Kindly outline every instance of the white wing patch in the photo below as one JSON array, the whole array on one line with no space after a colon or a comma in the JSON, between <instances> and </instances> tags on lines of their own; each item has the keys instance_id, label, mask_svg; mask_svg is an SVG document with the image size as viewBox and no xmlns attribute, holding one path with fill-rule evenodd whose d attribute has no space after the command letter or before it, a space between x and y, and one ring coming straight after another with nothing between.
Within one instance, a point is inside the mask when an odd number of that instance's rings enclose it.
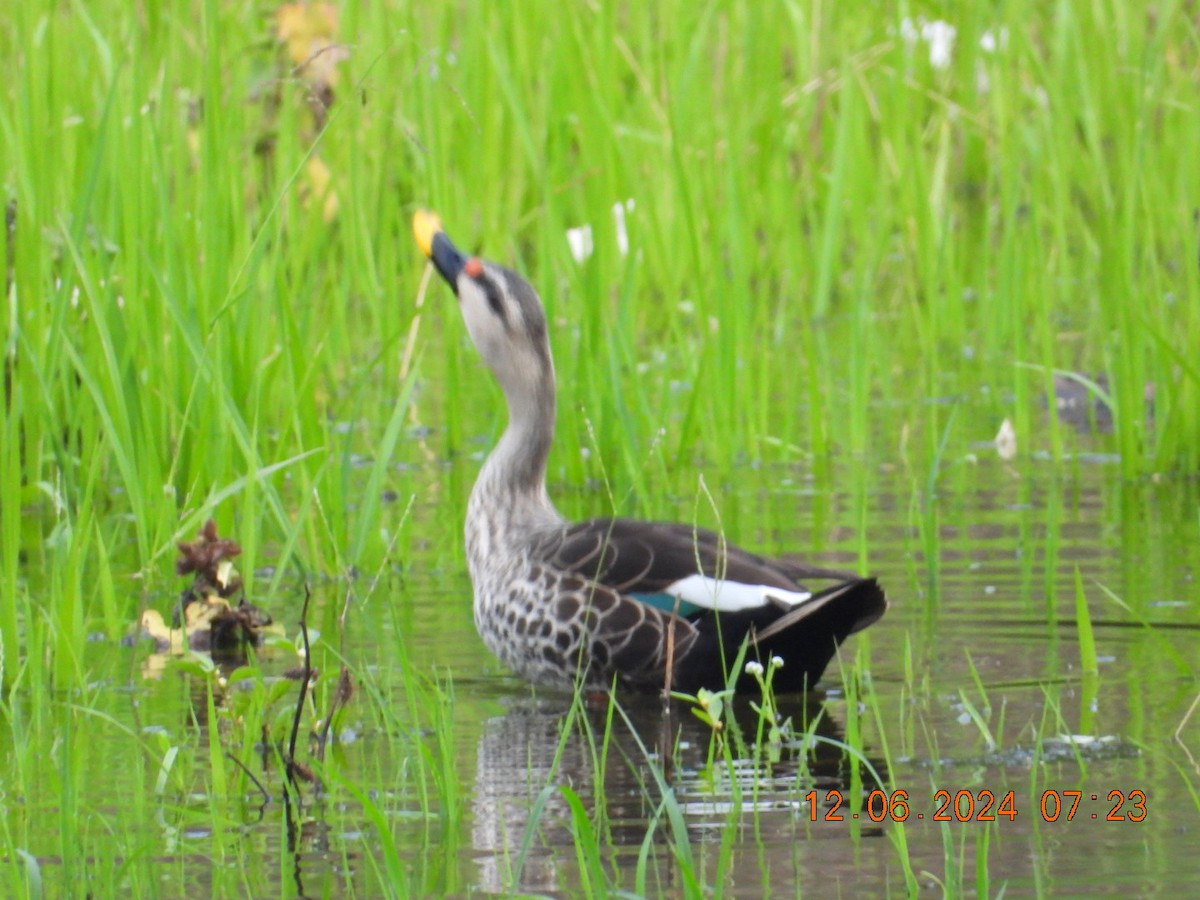
<instances>
[{"instance_id":1,"label":"white wing patch","mask_svg":"<svg viewBox=\"0 0 1200 900\"><path fill-rule=\"evenodd\" d=\"M711 578L696 573L665 587L664 593L696 606L723 612L734 612L762 607L771 604L784 608L796 607L813 597L811 593L804 591L789 591L771 586L748 584Z\"/></svg>"}]
</instances>

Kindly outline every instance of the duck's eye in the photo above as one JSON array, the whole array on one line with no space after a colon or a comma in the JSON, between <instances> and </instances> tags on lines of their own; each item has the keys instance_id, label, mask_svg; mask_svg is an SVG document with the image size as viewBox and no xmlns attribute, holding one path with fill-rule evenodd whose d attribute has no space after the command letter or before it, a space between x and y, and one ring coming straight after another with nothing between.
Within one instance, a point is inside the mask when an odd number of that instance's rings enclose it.
<instances>
[{"instance_id":1,"label":"duck's eye","mask_svg":"<svg viewBox=\"0 0 1200 900\"><path fill-rule=\"evenodd\" d=\"M463 271L483 289L487 302L494 314L507 324L507 316L500 290L493 278L488 275L481 260L476 257L471 257L464 263Z\"/></svg>"},{"instance_id":2,"label":"duck's eye","mask_svg":"<svg viewBox=\"0 0 1200 900\"><path fill-rule=\"evenodd\" d=\"M495 282L489 278L485 277L480 279L480 283L484 290L487 301L494 314L499 317L502 321L506 321L507 317L500 291Z\"/></svg>"}]
</instances>

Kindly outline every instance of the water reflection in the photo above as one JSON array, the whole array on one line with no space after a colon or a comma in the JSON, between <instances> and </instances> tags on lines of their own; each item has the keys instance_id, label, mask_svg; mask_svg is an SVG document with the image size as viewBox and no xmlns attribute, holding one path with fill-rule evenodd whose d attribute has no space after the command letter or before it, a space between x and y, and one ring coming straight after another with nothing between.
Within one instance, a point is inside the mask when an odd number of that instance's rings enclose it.
<instances>
[{"instance_id":1,"label":"water reflection","mask_svg":"<svg viewBox=\"0 0 1200 900\"><path fill-rule=\"evenodd\" d=\"M736 757L731 770L718 754L715 766L707 765L714 732L677 701L666 711L655 698L621 697L621 709L613 713L602 702L571 712L569 697L512 697L503 713L484 721L477 748L471 832L480 889L497 892L513 890L557 892L579 884L571 808L561 788L570 788L590 813L601 802L607 817L606 843L613 851L610 863L627 874L621 880L631 883L641 849L650 831L656 879L667 885L673 877L669 849L671 825L660 807L665 787L682 814L689 843L719 840L722 829L750 827L765 847L784 847L793 841L811 812L804 794L815 789L822 800L830 790L850 791L849 769L840 745L845 734L823 705L823 694L785 699L781 707L801 734L812 725L807 741L785 748L783 760L775 764L747 755ZM747 705L740 703L738 720L727 725L752 742L758 722ZM872 759L871 766L886 778L883 760Z\"/></svg>"}]
</instances>

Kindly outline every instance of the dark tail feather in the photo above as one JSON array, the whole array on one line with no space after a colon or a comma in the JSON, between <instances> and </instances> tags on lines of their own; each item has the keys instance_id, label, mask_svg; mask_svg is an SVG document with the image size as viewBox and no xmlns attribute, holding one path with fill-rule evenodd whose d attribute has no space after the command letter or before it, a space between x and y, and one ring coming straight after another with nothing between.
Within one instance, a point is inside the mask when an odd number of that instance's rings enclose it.
<instances>
[{"instance_id":1,"label":"dark tail feather","mask_svg":"<svg viewBox=\"0 0 1200 900\"><path fill-rule=\"evenodd\" d=\"M763 627L751 632L749 653L767 665L772 657L779 656L785 665L775 674L773 685L777 691L801 690L812 686L821 676L840 645L850 636L878 620L887 609L887 599L875 578L864 578L842 583L815 594L812 599Z\"/></svg>"},{"instance_id":2,"label":"dark tail feather","mask_svg":"<svg viewBox=\"0 0 1200 900\"><path fill-rule=\"evenodd\" d=\"M783 667L775 672L772 685L777 692L789 692L807 689L816 683L841 644L851 635L878 620L888 607L884 593L875 578L853 578L819 592L798 607L781 611L774 605L731 613L715 613L708 611L692 620L697 630L696 640L684 655L676 661L674 682L678 690L694 694L701 686L716 691L726 683L726 666L732 662L743 639L750 639L746 660L757 660L765 666L777 655L783 662ZM756 691L758 686L753 677L738 672L738 691Z\"/></svg>"},{"instance_id":3,"label":"dark tail feather","mask_svg":"<svg viewBox=\"0 0 1200 900\"><path fill-rule=\"evenodd\" d=\"M879 619L887 608L886 599L875 578L865 578L845 582L814 594L812 598L786 613L766 627L758 630L753 637L757 642L767 642L775 635L783 633L799 622L821 614L830 604L837 604L838 621L844 621L849 625L849 629L836 628L839 642L848 636L865 628Z\"/></svg>"}]
</instances>

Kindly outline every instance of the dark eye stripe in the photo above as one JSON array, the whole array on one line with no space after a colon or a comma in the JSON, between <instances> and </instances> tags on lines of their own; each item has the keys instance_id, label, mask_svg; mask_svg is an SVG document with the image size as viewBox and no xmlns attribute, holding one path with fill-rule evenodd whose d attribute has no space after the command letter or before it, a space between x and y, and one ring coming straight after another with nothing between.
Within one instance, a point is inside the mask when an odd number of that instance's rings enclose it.
<instances>
[{"instance_id":1,"label":"dark eye stripe","mask_svg":"<svg viewBox=\"0 0 1200 900\"><path fill-rule=\"evenodd\" d=\"M478 279L481 286L484 290L487 301L492 310L502 321L507 322L507 316L499 288L493 280L485 274Z\"/></svg>"}]
</instances>

